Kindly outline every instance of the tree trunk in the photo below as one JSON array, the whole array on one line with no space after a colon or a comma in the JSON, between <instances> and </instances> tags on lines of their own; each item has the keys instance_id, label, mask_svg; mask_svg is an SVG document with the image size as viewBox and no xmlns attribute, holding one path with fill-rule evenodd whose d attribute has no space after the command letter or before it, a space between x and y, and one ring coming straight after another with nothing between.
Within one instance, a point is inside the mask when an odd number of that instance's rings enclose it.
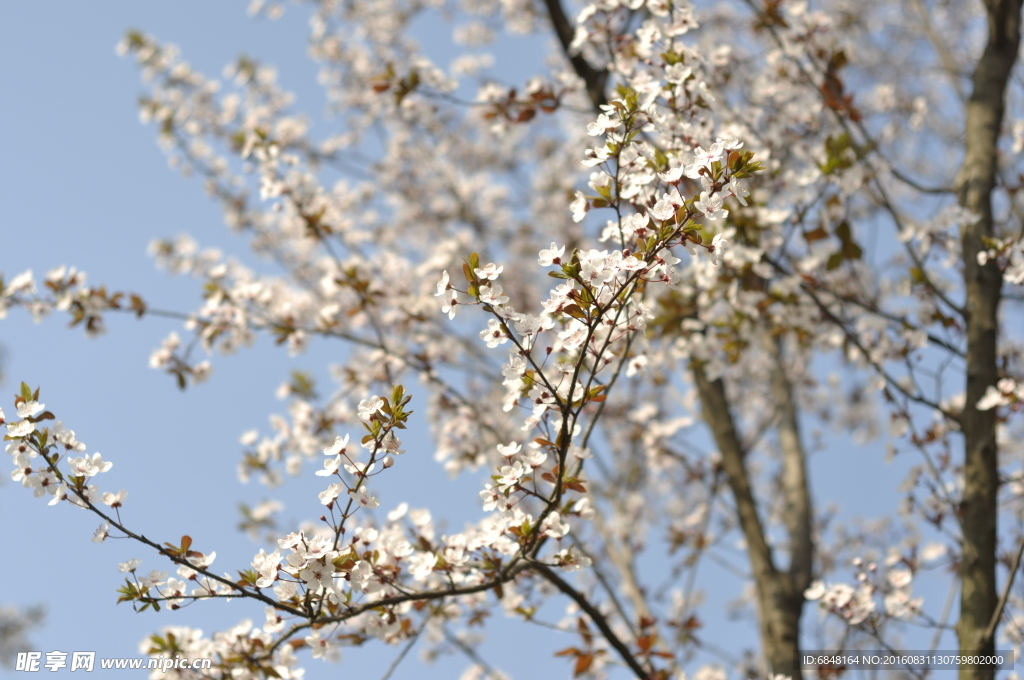
<instances>
[{"instance_id":1,"label":"tree trunk","mask_svg":"<svg viewBox=\"0 0 1024 680\"><path fill-rule=\"evenodd\" d=\"M966 110L965 157L957 182L960 204L980 217L961 232L966 290L965 317L967 326L966 401L961 421L964 438L964 492L961 510L962 537L961 602L957 631L961 653L986 653L993 650L993 639L985 634L997 606L996 578L998 465L995 432L995 410L980 411L975 407L988 388L998 381L997 352L998 311L1003 278L994 261L980 266L976 256L987 247L983 240L994 232L991 198L997 175L997 146L1004 110L1005 89L1016 58L1020 36L1021 0L984 0L988 21L988 41L972 76L973 90ZM992 669L960 668L960 680L990 680L995 676Z\"/></svg>"},{"instance_id":2,"label":"tree trunk","mask_svg":"<svg viewBox=\"0 0 1024 680\"><path fill-rule=\"evenodd\" d=\"M802 672L795 662L799 651L799 631L804 598L805 580L810 574L811 549L809 516L793 521L787 515L787 525L798 533L790 536L792 559L789 573L776 568L757 509L745 463L745 452L738 436L721 378L709 382L701 366L694 366L693 373L701 399L704 416L711 430L722 457L722 465L735 500L740 523L746 542L757 593L760 637L764 655L773 673L779 673L801 680ZM784 408L780 413L784 422L780 426L780 440L784 446L796 444L788 453L800 452L801 463L787 462L784 450L783 473L787 493L802 488L804 500L786 498L787 507L795 500L796 506L809 512L810 505L803 468L802 449L796 431L795 411L787 414ZM772 387L788 388L788 382L783 380Z\"/></svg>"}]
</instances>

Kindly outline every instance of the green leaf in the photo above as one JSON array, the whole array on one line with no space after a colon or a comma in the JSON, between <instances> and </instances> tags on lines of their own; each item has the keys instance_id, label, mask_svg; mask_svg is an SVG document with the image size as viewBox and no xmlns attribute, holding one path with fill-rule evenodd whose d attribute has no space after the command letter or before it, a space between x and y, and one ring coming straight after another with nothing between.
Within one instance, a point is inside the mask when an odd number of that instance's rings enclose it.
<instances>
[{"instance_id":1,"label":"green leaf","mask_svg":"<svg viewBox=\"0 0 1024 680\"><path fill-rule=\"evenodd\" d=\"M562 308L562 312L574 318L583 320L587 318L585 313L578 305L574 304L570 304Z\"/></svg>"}]
</instances>

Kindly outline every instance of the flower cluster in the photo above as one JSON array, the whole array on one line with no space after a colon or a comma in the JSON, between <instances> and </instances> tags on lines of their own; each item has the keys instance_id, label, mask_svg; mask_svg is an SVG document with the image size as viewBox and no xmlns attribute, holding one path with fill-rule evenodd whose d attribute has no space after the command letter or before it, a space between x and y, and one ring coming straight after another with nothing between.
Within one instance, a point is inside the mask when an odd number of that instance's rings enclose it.
<instances>
[{"instance_id":1,"label":"flower cluster","mask_svg":"<svg viewBox=\"0 0 1024 680\"><path fill-rule=\"evenodd\" d=\"M822 609L842 617L852 626L860 625L875 613L877 608L876 594L882 594L884 612L889 617L900 620L914 619L922 613L923 598L911 596L914 571L905 567L892 567L900 560L888 558L885 563L891 567L885 574L884 578L880 578L878 567L874 562L865 563L861 558L855 558L852 563L856 569L856 580L860 583L856 587L843 583L827 585L821 580L815 581L804 593L805 599L819 602Z\"/></svg>"},{"instance_id":2,"label":"flower cluster","mask_svg":"<svg viewBox=\"0 0 1024 680\"><path fill-rule=\"evenodd\" d=\"M35 497L51 496L50 506L66 500L83 508L101 502L117 511L127 496L127 491L101 493L93 478L111 469L114 463L104 460L101 453L74 455L86 451L86 445L77 439L74 431L66 428L63 423L56 421L52 428L39 427L45 420L54 420L54 415L45 409L45 405L39 402L39 389L32 390L24 382L15 401L15 409L20 420L8 420L0 408L0 425L6 425L6 449L14 466L11 479L32 491ZM94 540L102 541L107 531L101 526ZM58 466L62 461L66 466L66 472L62 472Z\"/></svg>"},{"instance_id":3,"label":"flower cluster","mask_svg":"<svg viewBox=\"0 0 1024 680\"><path fill-rule=\"evenodd\" d=\"M980 312L963 290L985 279L1009 286L1024 283L1024 241L1005 226L1019 210L1024 124L1012 123L1014 143L989 150L999 164L992 215L969 202L939 156L966 157L935 107L948 98L949 83L888 81L892 61L915 65L906 72L944 74L979 50L958 37L971 22L945 12L918 34L884 3L868 2L854 14L830 1L746 3L739 23L731 2L698 7L688 0L597 0L567 18L562 2L375 0L372 4L319 0L310 4L310 53L317 61L337 133L318 139L271 67L243 56L216 79L200 73L170 45L131 31L117 48L138 64L148 84L139 109L175 169L199 177L233 231L273 268L241 261L183 235L152 242L156 266L201 280L203 297L188 312L152 309L141 297L87 284L85 273L62 266L37 281L30 270L0 284L0 318L17 306L39 319L57 311L96 336L110 313L157 314L183 322L151 352L149 366L173 376L182 389L212 378L214 357L250 347L261 333L297 356L317 341L344 343L332 390L297 370L278 389L287 412L270 416L270 432L246 431L238 477L275 487L316 461L315 521L281 529L270 519L276 500L245 511L244 528L273 540L244 569L217 574L187 535L174 543L154 544L121 521L129 492L101 491L95 480L112 465L79 441L23 385L9 422L0 410L16 481L53 505L66 500L102 517L96 540L119 534L160 553L177 571L138 574L139 560L124 562L120 599L140 609L175 608L213 597L256 600L267 619L210 635L172 627L145 641L145 654L217 657L230 677L301 677L296 652L335 661L346 644L426 640L432 654L466 639L444 627L481 624L494 597L509 615L533 622L554 590L572 604L560 626L581 638L565 651L580 676L621 661L638 677L675 677L698 639L700 592L676 590L669 609L642 580L644 555L666 543L673 578L694 569L736 530L772 565L776 527L788 532L789 569L755 570L761 607L784 607L766 594L784 585L855 627L880 635L887 620L927 620L912 587L918 567L914 553L878 565L856 561L856 584L826 582L846 544L825 555L818 519L810 501L806 447L827 441L817 426L834 427L858 443L876 436L883 401L892 436L926 458L907 472L904 509L942 533L964 516L969 478L951 453L974 409L993 425L975 442L1003 467L989 477L1010 481L991 492L999 515L1023 515L1004 495L1020 496L1018 416L1024 402L1023 349L999 326L985 382L954 389L977 344L970 330ZM450 474L482 469L482 516L459 531L441 530L429 510L394 503L381 475L399 466L406 448L431 452ZM560 52L536 78L504 84L484 46L509 36L551 29ZM454 21L453 40L472 49L444 68L413 39L420 21L434 11ZM405 436L410 378L420 381L431 441ZM699 453L686 434L704 418L718 451ZM1020 296L995 290L993 319ZM255 1L250 12L277 18L284 5ZM723 515L720 495L731 488L738 511ZM828 379L813 374L823 361L842 364ZM704 666L697 678L723 678L726 671ZM902 37L873 50L878 34Z\"/></svg>"}]
</instances>

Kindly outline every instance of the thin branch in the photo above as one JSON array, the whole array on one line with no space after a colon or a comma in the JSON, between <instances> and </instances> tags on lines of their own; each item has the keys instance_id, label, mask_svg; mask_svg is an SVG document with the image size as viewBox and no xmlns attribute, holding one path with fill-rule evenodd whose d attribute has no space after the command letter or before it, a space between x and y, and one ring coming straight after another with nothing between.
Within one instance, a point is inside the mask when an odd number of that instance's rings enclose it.
<instances>
[{"instance_id":1,"label":"thin branch","mask_svg":"<svg viewBox=\"0 0 1024 680\"><path fill-rule=\"evenodd\" d=\"M984 647L993 641L996 629L1005 607L1013 584L1017 573L1020 567L1021 560L1024 555L1024 540L1023 538L1021 544L1016 554L1005 585L989 624L985 631L982 641Z\"/></svg>"},{"instance_id":2,"label":"thin branch","mask_svg":"<svg viewBox=\"0 0 1024 680\"><path fill-rule=\"evenodd\" d=\"M409 641L389 666L381 680L388 680L418 640L420 636L425 629L429 620L429 617L409 640Z\"/></svg>"},{"instance_id":3,"label":"thin branch","mask_svg":"<svg viewBox=\"0 0 1024 680\"><path fill-rule=\"evenodd\" d=\"M936 626L936 631L929 649L929 653L934 653L938 648L944 630L949 629L948 620L957 589L958 585L958 580L951 580L950 586L940 619L938 626Z\"/></svg>"},{"instance_id":4,"label":"thin branch","mask_svg":"<svg viewBox=\"0 0 1024 680\"><path fill-rule=\"evenodd\" d=\"M911 401L930 407L951 421L958 424L962 421L959 416L942 407L939 403L917 394L913 394L901 385L897 379L892 376L880 365L871 360L870 354L855 334L847 328L845 323L840 319L828 307L814 292L809 285L801 283L801 287L804 291L816 304L821 312L826 316L843 332L846 337L861 353L866 361L885 379L886 383L898 391Z\"/></svg>"},{"instance_id":5,"label":"thin branch","mask_svg":"<svg viewBox=\"0 0 1024 680\"><path fill-rule=\"evenodd\" d=\"M447 627L442 627L442 632L446 641L456 647L472 661L483 669L487 677L496 680L505 677L503 673L495 669L478 654L473 648L466 644L448 631Z\"/></svg>"},{"instance_id":6,"label":"thin branch","mask_svg":"<svg viewBox=\"0 0 1024 680\"><path fill-rule=\"evenodd\" d=\"M578 591L565 581L546 565L542 563L535 563L534 567L538 574L542 576L563 593L570 597L590 618L600 631L606 640L618 651L621 658L640 680L648 680L653 674L651 670L644 669L626 646L611 628L605 616L595 607Z\"/></svg>"},{"instance_id":7,"label":"thin branch","mask_svg":"<svg viewBox=\"0 0 1024 680\"><path fill-rule=\"evenodd\" d=\"M593 565L594 574L632 635L637 638L637 632L633 626L627 611L610 583L600 567L600 560L595 560L593 554L585 548L582 541L577 540L573 550L579 550L581 554L590 559ZM620 572L624 572L623 577L629 585L629 589L636 589L639 596L639 588L636 584L635 575L630 565L620 566L614 556L617 549L608 545L607 550L613 562L618 567ZM647 616L649 613L642 598L636 597L630 597L635 600L634 605L641 616ZM571 530L569 535L575 539L579 538ZM595 519L600 516L600 512L595 512Z\"/></svg>"},{"instance_id":8,"label":"thin branch","mask_svg":"<svg viewBox=\"0 0 1024 680\"><path fill-rule=\"evenodd\" d=\"M867 129L860 123L852 122L826 104L826 108L831 114L835 121L849 136L851 140L855 139L852 128L856 127L861 138L866 141L863 145L855 142L852 146L860 160L866 161L867 154L872 150L892 170L892 164L879 152L879 146L871 137ZM904 247L915 267L919 270L922 281L934 295L962 318L966 318L969 314L964 306L955 304L932 279L919 256L910 242L905 242ZM904 221L889 198L889 193L877 173L870 173L872 182L879 196L881 206L891 215L897 231L904 232ZM814 78L802 61L790 55L789 59L795 66L810 88L824 98L826 94L817 85ZM769 24L767 28L775 43L783 53L789 55L784 43L775 26ZM753 0L743 0L755 14L760 14ZM822 76L821 67L812 61L811 66Z\"/></svg>"}]
</instances>

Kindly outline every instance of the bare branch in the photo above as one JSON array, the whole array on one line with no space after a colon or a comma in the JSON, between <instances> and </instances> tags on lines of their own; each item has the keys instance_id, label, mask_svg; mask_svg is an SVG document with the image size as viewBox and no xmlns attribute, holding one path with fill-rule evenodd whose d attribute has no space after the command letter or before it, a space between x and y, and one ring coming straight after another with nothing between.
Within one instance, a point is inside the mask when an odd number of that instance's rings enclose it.
<instances>
[{"instance_id":1,"label":"bare branch","mask_svg":"<svg viewBox=\"0 0 1024 680\"><path fill-rule=\"evenodd\" d=\"M609 73L605 70L597 70L586 61L580 53L571 54L570 47L574 34L574 29L566 15L559 0L544 0L544 4L563 51L571 63L576 74L583 79L589 96L595 110L599 111L601 106L608 102L604 91Z\"/></svg>"}]
</instances>

